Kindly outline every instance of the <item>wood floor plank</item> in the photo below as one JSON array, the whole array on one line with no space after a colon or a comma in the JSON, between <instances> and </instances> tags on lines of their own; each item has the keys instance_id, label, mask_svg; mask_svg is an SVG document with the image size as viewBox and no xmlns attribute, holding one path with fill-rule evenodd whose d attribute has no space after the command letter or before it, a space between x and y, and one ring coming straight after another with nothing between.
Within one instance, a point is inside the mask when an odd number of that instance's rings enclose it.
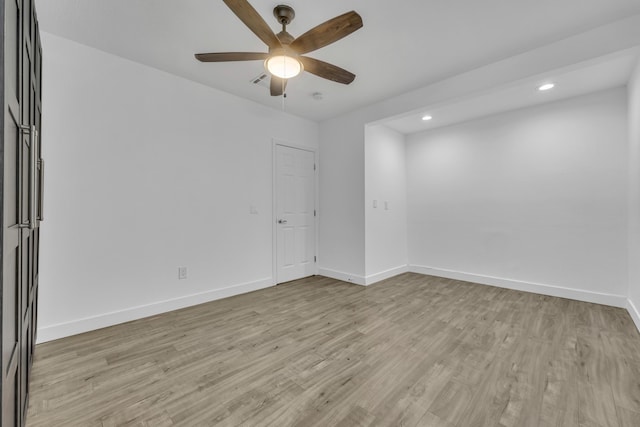
<instances>
[{"instance_id":1,"label":"wood floor plank","mask_svg":"<svg viewBox=\"0 0 640 427\"><path fill-rule=\"evenodd\" d=\"M617 410L618 416L620 423L621 427L635 427L640 426L640 412L634 412L622 407L618 407Z\"/></svg>"},{"instance_id":2,"label":"wood floor plank","mask_svg":"<svg viewBox=\"0 0 640 427\"><path fill-rule=\"evenodd\" d=\"M640 426L640 336L627 312L621 309L411 273L406 273L365 288L319 276L38 345L35 353L27 426L276 426L404 426L408 427L533 426Z\"/></svg>"},{"instance_id":3,"label":"wood floor plank","mask_svg":"<svg viewBox=\"0 0 640 427\"><path fill-rule=\"evenodd\" d=\"M455 425L448 422L444 420L429 412L427 412L419 421L414 427L455 427Z\"/></svg>"},{"instance_id":4,"label":"wood floor plank","mask_svg":"<svg viewBox=\"0 0 640 427\"><path fill-rule=\"evenodd\" d=\"M443 388L429 408L428 412L454 425L458 425L464 415L469 404L472 394L472 389L468 385L455 382L450 380Z\"/></svg>"},{"instance_id":5,"label":"wood floor plank","mask_svg":"<svg viewBox=\"0 0 640 427\"><path fill-rule=\"evenodd\" d=\"M561 427L579 426L578 376L577 355L577 336L571 333L565 333L550 356L549 363L545 370L545 382L542 399L540 418L541 425Z\"/></svg>"},{"instance_id":6,"label":"wood floor plank","mask_svg":"<svg viewBox=\"0 0 640 427\"><path fill-rule=\"evenodd\" d=\"M578 374L579 414L580 424L590 426L594 425L606 427L618 425L617 415L612 386L614 378L614 361L607 357L603 342L600 338L599 333L588 336L580 333L577 344L579 365ZM598 327L602 327L603 319L598 315Z\"/></svg>"}]
</instances>

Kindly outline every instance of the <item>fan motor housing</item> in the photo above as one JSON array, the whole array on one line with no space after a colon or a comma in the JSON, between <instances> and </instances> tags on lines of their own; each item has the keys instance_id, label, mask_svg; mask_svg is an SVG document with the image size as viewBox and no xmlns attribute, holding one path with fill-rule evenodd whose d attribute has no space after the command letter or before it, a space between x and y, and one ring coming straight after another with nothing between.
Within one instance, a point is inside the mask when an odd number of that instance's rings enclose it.
<instances>
[{"instance_id":1,"label":"fan motor housing","mask_svg":"<svg viewBox=\"0 0 640 427\"><path fill-rule=\"evenodd\" d=\"M286 31L282 31L276 35L279 40L283 45L287 45L291 44L294 40L294 37Z\"/></svg>"}]
</instances>

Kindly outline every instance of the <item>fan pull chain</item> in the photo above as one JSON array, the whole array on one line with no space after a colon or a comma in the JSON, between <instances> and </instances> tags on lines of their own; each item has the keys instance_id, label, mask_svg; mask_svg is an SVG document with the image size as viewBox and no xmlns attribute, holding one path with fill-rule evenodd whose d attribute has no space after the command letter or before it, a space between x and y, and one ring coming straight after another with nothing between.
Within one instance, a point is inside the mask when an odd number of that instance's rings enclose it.
<instances>
[{"instance_id":1,"label":"fan pull chain","mask_svg":"<svg viewBox=\"0 0 640 427\"><path fill-rule=\"evenodd\" d=\"M286 99L285 86L285 80L283 79L281 79L282 91L282 111L285 112L286 112L285 103Z\"/></svg>"}]
</instances>

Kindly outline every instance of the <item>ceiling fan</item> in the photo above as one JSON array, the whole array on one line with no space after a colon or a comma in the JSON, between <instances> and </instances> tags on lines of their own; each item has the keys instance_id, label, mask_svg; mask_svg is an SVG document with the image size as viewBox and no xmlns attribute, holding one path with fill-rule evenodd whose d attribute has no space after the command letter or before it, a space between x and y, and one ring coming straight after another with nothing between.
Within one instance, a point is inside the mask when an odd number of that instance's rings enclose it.
<instances>
[{"instance_id":1,"label":"ceiling fan","mask_svg":"<svg viewBox=\"0 0 640 427\"><path fill-rule=\"evenodd\" d=\"M245 0L223 0L239 19L269 47L269 53L249 52L200 53L194 56L201 62L219 62L261 60L265 60L265 68L271 73L270 92L273 97L283 95L286 87L287 79L294 77L302 71L306 71L323 78L344 84L350 84L355 78L354 74L337 66L303 55L321 48L341 39L357 30L363 26L362 18L354 11L348 12L327 21L311 29L299 37L295 38L286 31L286 26L295 18L295 11L288 5L279 5L274 8L274 15L282 27L282 31L276 35L254 8Z\"/></svg>"}]
</instances>

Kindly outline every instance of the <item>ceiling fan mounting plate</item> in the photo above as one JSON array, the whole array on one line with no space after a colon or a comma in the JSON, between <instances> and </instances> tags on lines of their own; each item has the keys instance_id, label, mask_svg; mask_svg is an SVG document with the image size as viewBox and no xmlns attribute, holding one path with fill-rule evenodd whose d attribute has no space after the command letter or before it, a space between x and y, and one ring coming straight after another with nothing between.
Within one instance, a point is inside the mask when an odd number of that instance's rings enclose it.
<instances>
[{"instance_id":1,"label":"ceiling fan mounting plate","mask_svg":"<svg viewBox=\"0 0 640 427\"><path fill-rule=\"evenodd\" d=\"M279 5L274 8L273 13L278 22L283 25L287 25L293 20L295 16L295 12L293 8L287 5Z\"/></svg>"}]
</instances>

